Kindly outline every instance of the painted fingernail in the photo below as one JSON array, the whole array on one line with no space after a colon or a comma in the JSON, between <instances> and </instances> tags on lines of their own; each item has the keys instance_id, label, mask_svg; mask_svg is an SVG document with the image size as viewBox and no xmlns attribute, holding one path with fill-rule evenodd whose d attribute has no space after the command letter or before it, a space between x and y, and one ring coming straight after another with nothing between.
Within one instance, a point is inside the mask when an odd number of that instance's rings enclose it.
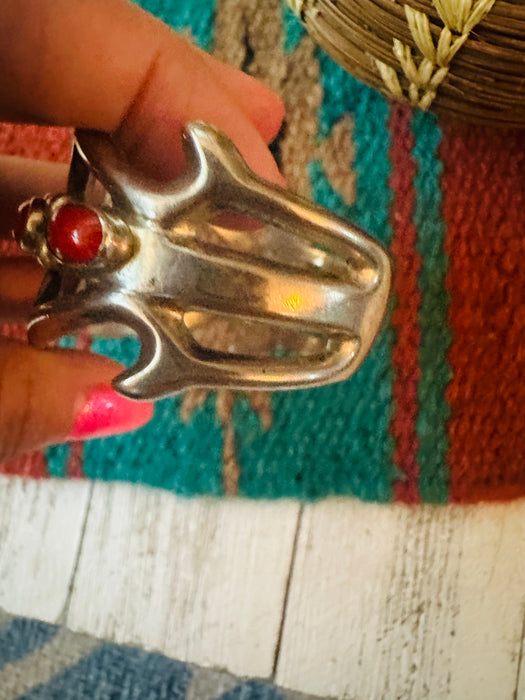
<instances>
[{"instance_id":1,"label":"painted fingernail","mask_svg":"<svg viewBox=\"0 0 525 700\"><path fill-rule=\"evenodd\" d=\"M73 428L67 439L72 440L79 440L106 437L134 430L142 426L150 420L153 414L153 404L149 402L136 402L122 396L109 387L104 385L95 388L87 397L75 417Z\"/></svg>"}]
</instances>

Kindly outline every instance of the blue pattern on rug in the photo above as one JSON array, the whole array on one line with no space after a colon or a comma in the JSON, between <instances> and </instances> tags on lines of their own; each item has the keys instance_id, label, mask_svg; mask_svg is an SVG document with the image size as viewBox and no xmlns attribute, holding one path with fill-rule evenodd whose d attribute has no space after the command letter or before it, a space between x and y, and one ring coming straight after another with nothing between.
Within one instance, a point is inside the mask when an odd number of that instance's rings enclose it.
<instances>
[{"instance_id":1,"label":"blue pattern on rug","mask_svg":"<svg viewBox=\"0 0 525 700\"><path fill-rule=\"evenodd\" d=\"M146 651L139 648L100 641L85 635L78 635L58 626L34 620L16 617L11 619L7 627L9 634L0 634L0 672L1 676L0 699L21 700L191 700L282 700L300 697L297 693L280 689L269 681L238 678L224 671L211 671L198 666L171 659L159 653ZM45 647L51 641L53 646Z\"/></svg>"},{"instance_id":2,"label":"blue pattern on rug","mask_svg":"<svg viewBox=\"0 0 525 700\"><path fill-rule=\"evenodd\" d=\"M280 691L273 685L255 680L248 680L238 685L231 690L216 697L214 700L285 700Z\"/></svg>"},{"instance_id":3,"label":"blue pattern on rug","mask_svg":"<svg viewBox=\"0 0 525 700\"><path fill-rule=\"evenodd\" d=\"M102 644L78 663L63 672L44 685L40 685L25 695L19 696L18 700L112 700L116 698L124 700L139 700L153 699L185 700L192 674L189 666L183 663L168 659L160 654L148 653L139 649L121 647L111 644Z\"/></svg>"},{"instance_id":4,"label":"blue pattern on rug","mask_svg":"<svg viewBox=\"0 0 525 700\"><path fill-rule=\"evenodd\" d=\"M23 618L14 618L7 625L0 629L0 670L7 664L14 663L48 642L56 635L57 628L46 623L35 620Z\"/></svg>"}]
</instances>

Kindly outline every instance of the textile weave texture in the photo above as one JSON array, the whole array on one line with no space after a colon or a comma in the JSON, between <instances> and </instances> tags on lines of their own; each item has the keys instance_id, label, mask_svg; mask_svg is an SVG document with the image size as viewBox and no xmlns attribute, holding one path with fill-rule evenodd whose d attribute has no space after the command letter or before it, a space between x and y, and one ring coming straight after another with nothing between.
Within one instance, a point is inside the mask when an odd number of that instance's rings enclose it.
<instances>
[{"instance_id":1,"label":"textile weave texture","mask_svg":"<svg viewBox=\"0 0 525 700\"><path fill-rule=\"evenodd\" d=\"M348 382L313 390L274 394L189 391L186 395L158 403L152 423L131 435L56 447L2 466L4 473L62 477L71 476L140 482L186 494L235 494L257 498L293 497L312 500L336 493L378 502L472 502L525 496L525 174L525 132L482 129L443 123L435 116L390 103L346 73L315 45L297 19L279 0L142 0L142 5L218 57L259 77L282 95L287 105L286 123L273 149L292 190L315 200L369 232L390 250L394 266L393 294L383 330L365 363ZM0 131L1 152L68 161L71 135L67 130L3 125ZM134 340L96 340L93 348L128 363L137 350Z\"/></svg>"},{"instance_id":2,"label":"textile weave texture","mask_svg":"<svg viewBox=\"0 0 525 700\"><path fill-rule=\"evenodd\" d=\"M65 628L32 619L10 616L0 611L0 700L145 700L290 700L307 700L313 697L282 689L265 680L238 678L224 672L199 667L168 658L158 653L147 652L139 648L123 646L101 641L86 635L76 634Z\"/></svg>"}]
</instances>

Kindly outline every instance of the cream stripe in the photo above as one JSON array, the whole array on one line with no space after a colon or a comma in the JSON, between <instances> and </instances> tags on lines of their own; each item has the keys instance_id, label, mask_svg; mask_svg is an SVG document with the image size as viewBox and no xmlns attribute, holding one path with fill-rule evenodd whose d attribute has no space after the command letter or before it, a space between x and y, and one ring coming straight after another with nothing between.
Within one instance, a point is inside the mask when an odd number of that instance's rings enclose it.
<instances>
[{"instance_id":1,"label":"cream stripe","mask_svg":"<svg viewBox=\"0 0 525 700\"><path fill-rule=\"evenodd\" d=\"M48 683L52 678L77 663L87 654L100 644L98 640L82 635L72 633L68 630L61 629L51 641L33 652L20 661L7 664L0 672L0 687L2 700L14 700L39 685Z\"/></svg>"},{"instance_id":2,"label":"cream stripe","mask_svg":"<svg viewBox=\"0 0 525 700\"><path fill-rule=\"evenodd\" d=\"M0 609L0 626L2 626L8 623L12 619L12 615L9 614L1 608Z\"/></svg>"},{"instance_id":3,"label":"cream stripe","mask_svg":"<svg viewBox=\"0 0 525 700\"><path fill-rule=\"evenodd\" d=\"M236 687L242 680L233 676L226 672L191 666L192 674L192 679L188 688L185 700L211 700L224 694Z\"/></svg>"},{"instance_id":4,"label":"cream stripe","mask_svg":"<svg viewBox=\"0 0 525 700\"><path fill-rule=\"evenodd\" d=\"M319 144L319 153L327 178L334 190L340 194L348 206L354 204L356 197L356 174L352 166L355 159L355 145L353 137L354 122L350 114L346 114L334 125L330 136Z\"/></svg>"}]
</instances>

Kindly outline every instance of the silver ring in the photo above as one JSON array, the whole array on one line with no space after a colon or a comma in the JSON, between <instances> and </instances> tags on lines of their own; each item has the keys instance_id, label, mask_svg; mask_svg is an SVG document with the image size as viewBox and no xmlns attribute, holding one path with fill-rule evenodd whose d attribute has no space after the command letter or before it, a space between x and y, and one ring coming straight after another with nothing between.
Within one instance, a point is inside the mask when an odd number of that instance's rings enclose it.
<instances>
[{"instance_id":1,"label":"silver ring","mask_svg":"<svg viewBox=\"0 0 525 700\"><path fill-rule=\"evenodd\" d=\"M137 362L114 379L114 389L133 399L157 399L193 387L278 390L309 387L344 380L357 369L368 352L381 325L390 288L390 261L383 248L366 235L325 210L255 176L226 135L207 123L195 122L188 124L183 137L186 165L184 175L166 185L148 183L122 161L108 136L88 134L74 147L67 194L31 200L20 208L21 223L17 237L22 248L36 257L47 271L28 330L30 342L42 348L87 326L122 325L136 333L142 346Z\"/></svg>"}]
</instances>

